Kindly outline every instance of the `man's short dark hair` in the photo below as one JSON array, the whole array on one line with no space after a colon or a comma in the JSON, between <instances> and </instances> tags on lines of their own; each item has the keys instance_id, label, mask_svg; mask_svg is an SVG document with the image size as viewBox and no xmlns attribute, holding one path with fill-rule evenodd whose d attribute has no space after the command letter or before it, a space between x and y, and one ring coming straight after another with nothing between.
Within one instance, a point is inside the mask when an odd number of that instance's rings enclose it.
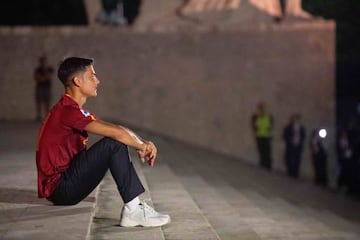
<instances>
[{"instance_id":1,"label":"man's short dark hair","mask_svg":"<svg viewBox=\"0 0 360 240\"><path fill-rule=\"evenodd\" d=\"M58 77L63 84L64 86L68 86L70 81L71 81L74 74L80 72L85 71L86 67L87 67L93 64L93 59L82 58L78 57L70 57L65 59L60 63L59 68L57 74Z\"/></svg>"}]
</instances>

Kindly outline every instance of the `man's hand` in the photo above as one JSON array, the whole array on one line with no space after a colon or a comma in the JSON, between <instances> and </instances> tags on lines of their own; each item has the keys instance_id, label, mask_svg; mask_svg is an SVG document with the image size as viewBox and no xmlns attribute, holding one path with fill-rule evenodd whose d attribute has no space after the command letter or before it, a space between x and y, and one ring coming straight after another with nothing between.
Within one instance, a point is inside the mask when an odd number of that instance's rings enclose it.
<instances>
[{"instance_id":1,"label":"man's hand","mask_svg":"<svg viewBox=\"0 0 360 240\"><path fill-rule=\"evenodd\" d=\"M149 141L144 141L144 143L145 147L143 149L139 150L137 150L139 157L143 163L144 162L147 161L147 162L150 166L154 166L155 161L156 159L157 153L157 149L153 142Z\"/></svg>"},{"instance_id":2,"label":"man's hand","mask_svg":"<svg viewBox=\"0 0 360 240\"><path fill-rule=\"evenodd\" d=\"M119 125L115 125L101 120L95 120L88 124L85 128L85 130L92 133L109 137L128 146L132 147L136 149L142 162L148 161L147 162L150 166L154 165L157 153L157 149L155 145L150 141L146 141L137 136L134 132L124 127Z\"/></svg>"}]
</instances>

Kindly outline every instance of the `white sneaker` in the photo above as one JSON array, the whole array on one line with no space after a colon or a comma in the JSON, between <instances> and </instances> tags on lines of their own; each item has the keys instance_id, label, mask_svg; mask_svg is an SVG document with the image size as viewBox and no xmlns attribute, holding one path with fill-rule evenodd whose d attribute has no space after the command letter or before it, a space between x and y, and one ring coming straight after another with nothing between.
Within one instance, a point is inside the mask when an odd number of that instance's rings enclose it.
<instances>
[{"instance_id":1,"label":"white sneaker","mask_svg":"<svg viewBox=\"0 0 360 240\"><path fill-rule=\"evenodd\" d=\"M144 202L146 201L141 201L141 202L137 207L136 209L131 212L125 208L122 209L121 217L120 222L120 226L125 227L133 227L137 226L150 227L155 227L162 226L170 222L170 216L166 214L161 214L156 211L151 207Z\"/></svg>"}]
</instances>

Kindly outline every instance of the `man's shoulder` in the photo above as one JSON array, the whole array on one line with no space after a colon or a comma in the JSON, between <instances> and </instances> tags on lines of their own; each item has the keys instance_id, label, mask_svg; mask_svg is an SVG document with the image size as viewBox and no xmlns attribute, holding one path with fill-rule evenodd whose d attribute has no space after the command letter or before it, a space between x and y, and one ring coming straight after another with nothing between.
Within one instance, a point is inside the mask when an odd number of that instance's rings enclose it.
<instances>
[{"instance_id":1,"label":"man's shoulder","mask_svg":"<svg viewBox=\"0 0 360 240\"><path fill-rule=\"evenodd\" d=\"M62 96L57 103L53 106L52 111L53 112L57 112L61 111L62 113L67 114L64 112L71 112L75 110L79 111L80 113L80 110L77 104L75 104L72 102L68 100L63 96Z\"/></svg>"},{"instance_id":2,"label":"man's shoulder","mask_svg":"<svg viewBox=\"0 0 360 240\"><path fill-rule=\"evenodd\" d=\"M59 109L62 113L64 116L69 117L79 114L81 114L81 110L78 105L74 104L61 104L61 107L60 105Z\"/></svg>"}]
</instances>

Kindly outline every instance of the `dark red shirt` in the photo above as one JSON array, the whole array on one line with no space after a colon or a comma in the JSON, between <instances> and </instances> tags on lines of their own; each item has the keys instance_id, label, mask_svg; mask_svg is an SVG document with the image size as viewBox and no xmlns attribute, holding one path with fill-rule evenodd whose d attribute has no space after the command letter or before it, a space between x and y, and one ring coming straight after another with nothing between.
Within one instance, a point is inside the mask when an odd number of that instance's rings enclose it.
<instances>
[{"instance_id":1,"label":"dark red shirt","mask_svg":"<svg viewBox=\"0 0 360 240\"><path fill-rule=\"evenodd\" d=\"M63 95L59 102L55 105L47 116L40 130L38 140L36 152L36 160L38 176L38 197L49 197L61 181L61 173L67 169L74 156L86 149L88 138L88 134L84 129L86 125L95 120L94 115L80 108L78 104L68 95Z\"/></svg>"}]
</instances>

